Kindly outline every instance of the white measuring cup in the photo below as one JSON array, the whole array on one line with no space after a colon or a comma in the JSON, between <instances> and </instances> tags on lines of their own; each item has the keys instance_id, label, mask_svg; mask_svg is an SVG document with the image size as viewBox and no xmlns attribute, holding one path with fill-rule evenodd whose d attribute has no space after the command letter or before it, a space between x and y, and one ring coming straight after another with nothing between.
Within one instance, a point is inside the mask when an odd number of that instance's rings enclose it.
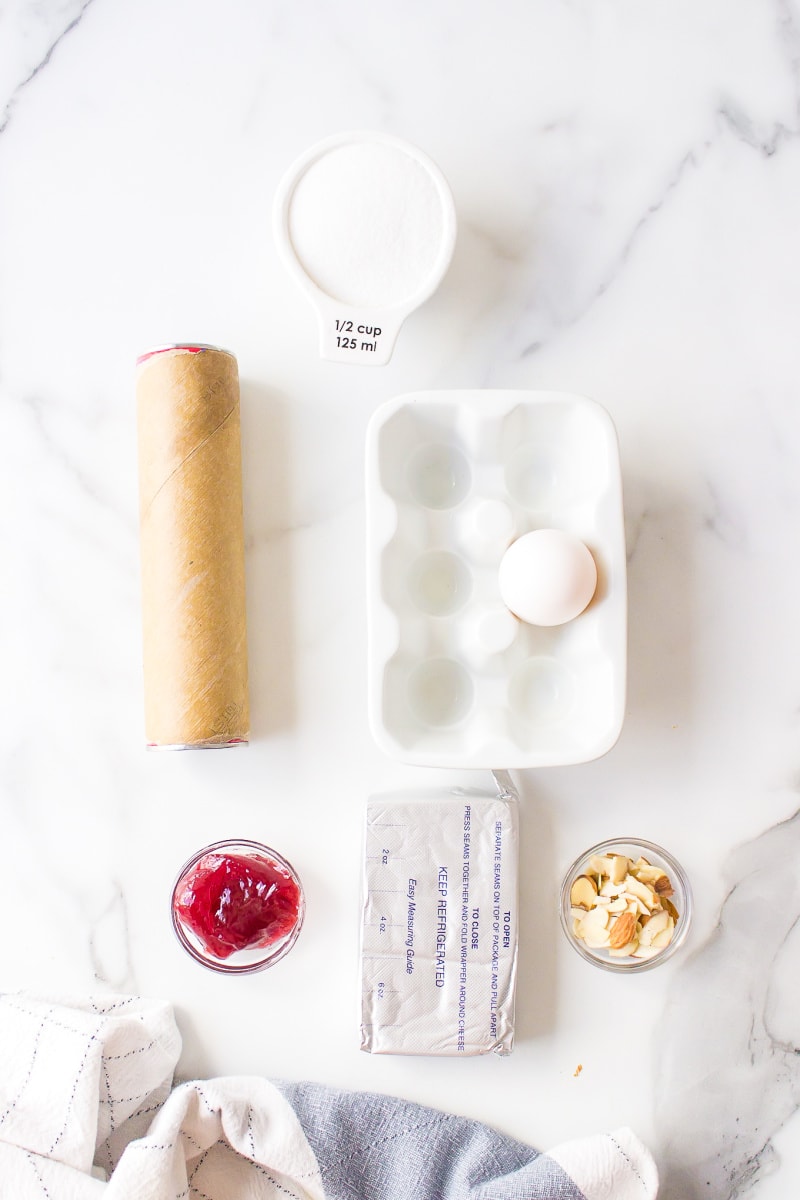
<instances>
[{"instance_id":1,"label":"white measuring cup","mask_svg":"<svg viewBox=\"0 0 800 1200\"><path fill-rule=\"evenodd\" d=\"M281 181L274 202L274 229L277 246L287 268L310 300L318 316L321 356L327 360L382 366L390 360L398 333L406 317L434 292L449 266L455 242L456 219L452 193L440 169L425 153L402 139L376 132L348 132L323 140L298 157Z\"/></svg>"}]
</instances>

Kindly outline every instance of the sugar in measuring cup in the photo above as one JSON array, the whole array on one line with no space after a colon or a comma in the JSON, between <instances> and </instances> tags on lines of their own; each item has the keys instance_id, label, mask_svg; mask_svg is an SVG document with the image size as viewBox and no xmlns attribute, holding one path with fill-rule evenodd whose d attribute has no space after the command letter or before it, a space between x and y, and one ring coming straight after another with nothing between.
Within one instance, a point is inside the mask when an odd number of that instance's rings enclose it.
<instances>
[{"instance_id":1,"label":"sugar in measuring cup","mask_svg":"<svg viewBox=\"0 0 800 1200\"><path fill-rule=\"evenodd\" d=\"M328 360L382 366L390 359L400 327L407 316L435 291L449 266L455 242L456 219L452 193L440 169L423 151L400 139L375 132L349 132L319 142L296 160L279 185L274 204L274 227L277 246L288 269L315 307L319 323L321 356Z\"/></svg>"}]
</instances>

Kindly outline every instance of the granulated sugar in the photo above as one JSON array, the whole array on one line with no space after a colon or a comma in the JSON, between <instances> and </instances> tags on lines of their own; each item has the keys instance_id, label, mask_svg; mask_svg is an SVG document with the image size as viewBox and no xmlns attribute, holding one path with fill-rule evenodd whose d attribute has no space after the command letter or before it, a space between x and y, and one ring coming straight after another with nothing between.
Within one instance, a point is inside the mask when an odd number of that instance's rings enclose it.
<instances>
[{"instance_id":1,"label":"granulated sugar","mask_svg":"<svg viewBox=\"0 0 800 1200\"><path fill-rule=\"evenodd\" d=\"M423 288L440 259L446 216L435 180L424 165L400 148L377 141L367 140L338 146L311 163L296 184L291 201L288 232L295 253L304 270L322 291L339 302L361 308L396 308L414 297Z\"/></svg>"}]
</instances>

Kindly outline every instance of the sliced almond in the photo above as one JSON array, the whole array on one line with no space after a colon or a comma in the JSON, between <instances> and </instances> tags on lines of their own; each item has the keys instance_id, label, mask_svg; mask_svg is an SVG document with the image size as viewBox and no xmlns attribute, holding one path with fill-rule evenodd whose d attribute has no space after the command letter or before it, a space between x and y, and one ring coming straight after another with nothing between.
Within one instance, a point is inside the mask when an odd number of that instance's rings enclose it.
<instances>
[{"instance_id":1,"label":"sliced almond","mask_svg":"<svg viewBox=\"0 0 800 1200\"><path fill-rule=\"evenodd\" d=\"M620 893L620 885L613 883L610 879L606 879L599 888L599 895L610 897L617 897Z\"/></svg>"},{"instance_id":2,"label":"sliced almond","mask_svg":"<svg viewBox=\"0 0 800 1200\"><path fill-rule=\"evenodd\" d=\"M626 877L630 869L630 860L625 856L617 853L613 853L607 856L611 862L611 869L609 873L611 883L616 884L620 884Z\"/></svg>"},{"instance_id":3,"label":"sliced almond","mask_svg":"<svg viewBox=\"0 0 800 1200\"><path fill-rule=\"evenodd\" d=\"M611 876L612 860L609 856L597 855L592 855L589 860L589 868L593 874Z\"/></svg>"},{"instance_id":4,"label":"sliced almond","mask_svg":"<svg viewBox=\"0 0 800 1200\"><path fill-rule=\"evenodd\" d=\"M614 957L629 957L633 956L639 945L637 938L633 940L622 947L618 949L609 949L609 954Z\"/></svg>"},{"instance_id":5,"label":"sliced almond","mask_svg":"<svg viewBox=\"0 0 800 1200\"><path fill-rule=\"evenodd\" d=\"M595 905L598 891L596 883L590 876L584 874L577 877L572 884L570 891L570 902L573 907L589 910Z\"/></svg>"},{"instance_id":6,"label":"sliced almond","mask_svg":"<svg viewBox=\"0 0 800 1200\"><path fill-rule=\"evenodd\" d=\"M653 915L648 922L641 927L640 938L640 944L646 946L654 944L656 937L667 927L670 920L669 914L663 911Z\"/></svg>"},{"instance_id":7,"label":"sliced almond","mask_svg":"<svg viewBox=\"0 0 800 1200\"><path fill-rule=\"evenodd\" d=\"M595 949L607 948L609 941L609 935L608 930L594 927L588 930L584 936L584 941L587 947Z\"/></svg>"},{"instance_id":8,"label":"sliced almond","mask_svg":"<svg viewBox=\"0 0 800 1200\"><path fill-rule=\"evenodd\" d=\"M640 881L646 883L654 883L660 876L664 874L662 868L650 865L644 866L638 866L634 864L631 869L631 873Z\"/></svg>"},{"instance_id":9,"label":"sliced almond","mask_svg":"<svg viewBox=\"0 0 800 1200\"><path fill-rule=\"evenodd\" d=\"M610 928L609 935L609 946L613 949L618 949L627 944L632 940L636 930L636 921L633 915L627 911L618 915Z\"/></svg>"},{"instance_id":10,"label":"sliced almond","mask_svg":"<svg viewBox=\"0 0 800 1200\"><path fill-rule=\"evenodd\" d=\"M671 942L673 935L673 927L668 927L656 934L653 938L651 943L652 947L660 950L666 947Z\"/></svg>"},{"instance_id":11,"label":"sliced almond","mask_svg":"<svg viewBox=\"0 0 800 1200\"><path fill-rule=\"evenodd\" d=\"M649 959L655 957L659 952L659 950L652 947L640 944L637 949L632 953L632 957L638 959Z\"/></svg>"},{"instance_id":12,"label":"sliced almond","mask_svg":"<svg viewBox=\"0 0 800 1200\"><path fill-rule=\"evenodd\" d=\"M656 907L656 897L652 888L648 885L640 882L633 876L629 874L625 880L625 890L646 905L649 911Z\"/></svg>"},{"instance_id":13,"label":"sliced almond","mask_svg":"<svg viewBox=\"0 0 800 1200\"><path fill-rule=\"evenodd\" d=\"M669 913L675 923L679 920L679 915L675 906L669 898L665 898L663 902L664 909Z\"/></svg>"},{"instance_id":14,"label":"sliced almond","mask_svg":"<svg viewBox=\"0 0 800 1200\"><path fill-rule=\"evenodd\" d=\"M646 926L652 937L663 930L669 927L671 920L670 916L664 909L653 914Z\"/></svg>"},{"instance_id":15,"label":"sliced almond","mask_svg":"<svg viewBox=\"0 0 800 1200\"><path fill-rule=\"evenodd\" d=\"M663 899L670 897L675 894L668 875L663 872L655 881L653 886L657 895Z\"/></svg>"},{"instance_id":16,"label":"sliced almond","mask_svg":"<svg viewBox=\"0 0 800 1200\"><path fill-rule=\"evenodd\" d=\"M609 919L608 909L596 907L588 912L581 921L582 936L586 937L589 931L596 930L602 930L606 929Z\"/></svg>"}]
</instances>

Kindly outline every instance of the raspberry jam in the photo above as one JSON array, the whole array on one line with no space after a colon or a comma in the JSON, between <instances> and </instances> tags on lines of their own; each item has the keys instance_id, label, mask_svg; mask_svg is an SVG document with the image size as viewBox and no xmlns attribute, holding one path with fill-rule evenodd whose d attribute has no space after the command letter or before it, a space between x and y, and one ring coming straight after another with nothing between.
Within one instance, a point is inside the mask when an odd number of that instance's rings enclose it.
<instances>
[{"instance_id":1,"label":"raspberry jam","mask_svg":"<svg viewBox=\"0 0 800 1200\"><path fill-rule=\"evenodd\" d=\"M196 854L184 867L173 890L172 907L173 925L180 941L194 958L215 969L233 972L258 970L278 960L294 943L302 921L304 906L300 881L290 864L274 851L253 841L215 843Z\"/></svg>"}]
</instances>

